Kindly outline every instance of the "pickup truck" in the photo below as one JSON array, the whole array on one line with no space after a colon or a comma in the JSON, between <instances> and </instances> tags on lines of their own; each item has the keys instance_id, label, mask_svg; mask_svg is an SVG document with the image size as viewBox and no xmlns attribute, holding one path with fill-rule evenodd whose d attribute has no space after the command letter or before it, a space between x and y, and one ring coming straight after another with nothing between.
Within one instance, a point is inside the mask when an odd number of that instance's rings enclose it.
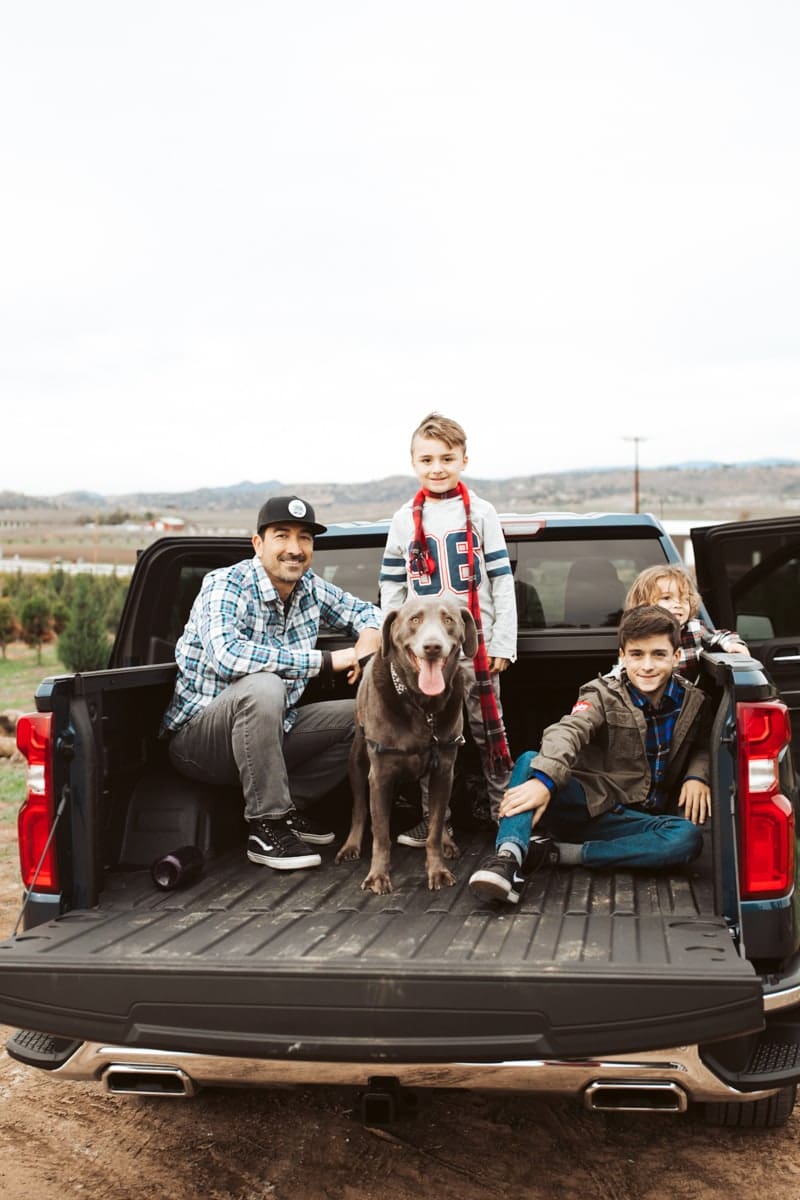
<instances>
[{"instance_id":1,"label":"pickup truck","mask_svg":"<svg viewBox=\"0 0 800 1200\"><path fill-rule=\"evenodd\" d=\"M47 678L36 691L36 712L21 717L16 737L30 767L18 835L24 899L16 930L0 946L0 1022L17 1028L6 1045L10 1055L61 1080L96 1080L114 1094L189 1096L205 1085L335 1084L359 1089L366 1119L388 1122L417 1087L499 1090L578 1097L592 1110L697 1112L712 1123L750 1127L779 1126L791 1114L800 1070L800 911L798 890L796 754L800 713L800 521L789 519L693 530L695 565L708 623L739 630L753 657L704 653L699 678L712 703L712 818L704 829L704 853L690 868L660 873L549 868L533 877L513 912L474 900L466 881L494 840L477 795L474 745L462 749L452 800L460 857L455 887L428 892L422 851L397 845L393 852L394 892L380 897L361 890L365 863L334 863L336 845L323 848L323 866L287 875L248 864L240 792L182 779L171 767L158 729L175 679L174 648L205 572L249 556L251 543L242 537L164 537L140 554L107 670ZM544 727L570 710L580 685L616 660L616 630L626 589L642 567L680 559L659 521L649 515L559 514L504 515L519 608L518 660L501 679L511 754L536 747ZM316 542L314 570L373 602L388 522L333 524ZM185 886L163 891L152 881L153 860L186 844L201 849L204 868ZM349 796L344 786L331 796L326 814L343 840L349 822ZM397 831L416 823L418 798L413 785L397 801L394 818ZM307 700L353 694L339 677L309 686ZM342 646L341 634L322 630L322 648Z\"/></svg>"}]
</instances>

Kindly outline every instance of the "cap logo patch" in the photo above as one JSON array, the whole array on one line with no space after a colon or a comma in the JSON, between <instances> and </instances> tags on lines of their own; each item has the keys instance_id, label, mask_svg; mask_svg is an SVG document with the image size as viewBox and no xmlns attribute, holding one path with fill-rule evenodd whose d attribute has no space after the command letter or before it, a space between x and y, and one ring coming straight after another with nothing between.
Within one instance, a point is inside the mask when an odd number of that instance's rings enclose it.
<instances>
[{"instance_id":1,"label":"cap logo patch","mask_svg":"<svg viewBox=\"0 0 800 1200\"><path fill-rule=\"evenodd\" d=\"M300 499L294 498L288 502L288 510L291 515L297 518L301 518L305 516L307 512L307 508L304 502Z\"/></svg>"}]
</instances>

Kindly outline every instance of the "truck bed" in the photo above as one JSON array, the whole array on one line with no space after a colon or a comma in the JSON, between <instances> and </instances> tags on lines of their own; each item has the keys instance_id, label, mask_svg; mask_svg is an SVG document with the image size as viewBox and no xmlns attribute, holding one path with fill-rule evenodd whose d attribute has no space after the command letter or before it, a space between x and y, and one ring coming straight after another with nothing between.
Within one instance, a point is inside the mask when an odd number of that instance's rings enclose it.
<instances>
[{"instance_id":1,"label":"truck bed","mask_svg":"<svg viewBox=\"0 0 800 1200\"><path fill-rule=\"evenodd\" d=\"M323 867L285 874L249 864L241 846L208 862L200 879L182 891L158 892L146 870L109 871L97 908L72 912L1 944L2 1009L9 1020L53 1034L139 1046L211 1053L363 1061L490 1061L619 1053L727 1036L760 1028L763 1018L760 984L750 964L738 954L725 922L715 912L709 853L682 873L590 872L577 868L546 870L533 877L517 907L482 905L470 895L466 880L491 844L491 834L458 832L457 886L433 894L426 888L423 850L393 846L394 892L381 898L360 889L368 863L334 864L335 846L323 848Z\"/></svg>"}]
</instances>

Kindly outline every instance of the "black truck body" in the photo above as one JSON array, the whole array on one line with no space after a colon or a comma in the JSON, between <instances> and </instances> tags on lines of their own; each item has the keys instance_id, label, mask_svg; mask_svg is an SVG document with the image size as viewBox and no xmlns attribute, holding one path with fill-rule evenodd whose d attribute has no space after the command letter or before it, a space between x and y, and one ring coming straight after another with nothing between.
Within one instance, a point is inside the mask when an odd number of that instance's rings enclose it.
<instances>
[{"instance_id":1,"label":"black truck body","mask_svg":"<svg viewBox=\"0 0 800 1200\"><path fill-rule=\"evenodd\" d=\"M783 592L800 553L796 520L761 528L722 526L697 537L697 571L712 620L747 637L755 656L703 655L700 681L714 705L712 807L702 857L684 872L591 872L574 867L540 872L512 913L481 904L470 895L466 880L493 840L493 831L475 815L475 747L464 747L452 800L460 858L455 888L428 892L422 852L396 845L393 855L394 892L382 898L360 889L367 863L334 864L335 846L323 849L323 867L284 875L246 862L240 792L194 783L175 774L157 731L175 679L173 649L205 572L251 554L246 538L163 537L139 557L108 671L46 679L36 694L37 713L22 719L18 736L30 762L30 791L20 816L20 851L26 902L18 931L0 945L0 1021L20 1028L7 1045L15 1058L65 1079L99 1079L112 1091L186 1096L203 1084L339 1083L370 1089L376 1079L409 1086L500 1088L581 1096L591 1108L681 1110L702 1102L710 1119L742 1124L782 1124L791 1110L800 1070L800 948L796 840L798 802L789 731L800 710L799 631ZM512 755L536 746L544 727L570 709L580 684L611 667L616 657L616 627L625 591L642 567L679 558L659 522L650 516L533 514L502 518L515 574L520 623L518 660L503 678L503 703ZM334 525L316 541L314 569L373 602L387 523ZM149 868L157 857L186 843L201 847L205 868L188 887L166 892L154 887ZM347 831L349 796L342 786L327 809L342 840ZM342 679L309 686L307 700L351 694ZM735 530L733 602L726 587L722 545ZM395 809L397 829L417 820L413 787ZM710 545L717 561L709 576L700 559ZM778 601L771 600L769 562L778 573ZM325 649L341 644L337 634L322 631ZM616 583L603 584L610 561Z\"/></svg>"}]
</instances>

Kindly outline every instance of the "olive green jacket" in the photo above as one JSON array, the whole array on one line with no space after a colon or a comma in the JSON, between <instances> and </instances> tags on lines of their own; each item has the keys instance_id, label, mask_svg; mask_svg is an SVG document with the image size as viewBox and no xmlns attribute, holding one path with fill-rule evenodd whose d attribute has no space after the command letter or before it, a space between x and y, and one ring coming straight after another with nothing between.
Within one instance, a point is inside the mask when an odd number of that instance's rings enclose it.
<instances>
[{"instance_id":1,"label":"olive green jacket","mask_svg":"<svg viewBox=\"0 0 800 1200\"><path fill-rule=\"evenodd\" d=\"M619 804L636 805L645 802L651 786L651 773L646 751L646 722L643 712L634 703L624 682L606 675L584 684L571 713L545 729L539 753L533 764L534 768L545 773L559 789L572 777L583 785L590 815L595 816L612 809ZM709 783L709 762L710 704L706 695L696 686L679 676L686 693L675 726L663 783L664 792L673 803L685 779L694 777Z\"/></svg>"}]
</instances>

